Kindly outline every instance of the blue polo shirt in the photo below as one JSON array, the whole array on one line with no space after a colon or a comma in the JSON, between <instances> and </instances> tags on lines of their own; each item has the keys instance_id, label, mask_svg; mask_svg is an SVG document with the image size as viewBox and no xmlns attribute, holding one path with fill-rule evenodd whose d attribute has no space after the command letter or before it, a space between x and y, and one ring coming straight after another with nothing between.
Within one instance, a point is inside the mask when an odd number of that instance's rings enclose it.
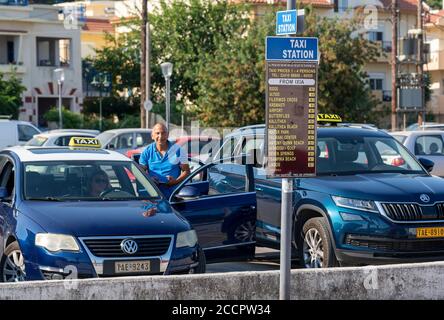
<instances>
[{"instance_id":1,"label":"blue polo shirt","mask_svg":"<svg viewBox=\"0 0 444 320\"><path fill-rule=\"evenodd\" d=\"M168 151L162 156L160 152L157 150L155 142L151 143L142 153L139 159L139 163L142 165L147 166L148 170L148 175L157 179L161 183L157 185L164 195L168 198L174 190L176 186L167 187L164 183L168 182L166 176L173 176L175 179L179 177L181 172L180 165L188 163L187 153L178 145L169 141L168 142Z\"/></svg>"}]
</instances>

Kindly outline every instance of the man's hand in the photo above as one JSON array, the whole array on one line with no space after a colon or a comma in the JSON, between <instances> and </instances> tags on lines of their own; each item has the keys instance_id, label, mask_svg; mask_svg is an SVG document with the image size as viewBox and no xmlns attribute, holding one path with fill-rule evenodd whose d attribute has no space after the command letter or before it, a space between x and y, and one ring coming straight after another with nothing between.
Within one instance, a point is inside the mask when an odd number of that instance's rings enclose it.
<instances>
[{"instance_id":1,"label":"man's hand","mask_svg":"<svg viewBox=\"0 0 444 320\"><path fill-rule=\"evenodd\" d=\"M166 177L168 180L169 181L165 184L168 186L173 186L177 184L177 180L174 177L170 176L166 176Z\"/></svg>"}]
</instances>

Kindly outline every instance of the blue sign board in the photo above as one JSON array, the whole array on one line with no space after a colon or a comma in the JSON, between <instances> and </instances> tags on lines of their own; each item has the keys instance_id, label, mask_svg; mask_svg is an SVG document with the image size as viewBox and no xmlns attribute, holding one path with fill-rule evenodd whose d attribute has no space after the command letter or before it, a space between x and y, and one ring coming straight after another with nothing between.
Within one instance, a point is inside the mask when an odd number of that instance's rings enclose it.
<instances>
[{"instance_id":1,"label":"blue sign board","mask_svg":"<svg viewBox=\"0 0 444 320\"><path fill-rule=\"evenodd\" d=\"M278 11L276 14L276 35L283 35L296 34L297 32L297 10L289 10L285 11Z\"/></svg>"},{"instance_id":2,"label":"blue sign board","mask_svg":"<svg viewBox=\"0 0 444 320\"><path fill-rule=\"evenodd\" d=\"M266 37L266 61L306 61L317 62L319 61L318 42L318 38L302 37Z\"/></svg>"}]
</instances>

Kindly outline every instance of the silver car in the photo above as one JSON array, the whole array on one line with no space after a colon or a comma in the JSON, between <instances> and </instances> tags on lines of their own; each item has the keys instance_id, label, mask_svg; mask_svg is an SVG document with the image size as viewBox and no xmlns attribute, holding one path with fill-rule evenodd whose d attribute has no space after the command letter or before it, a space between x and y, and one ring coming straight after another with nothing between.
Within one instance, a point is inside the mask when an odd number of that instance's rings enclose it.
<instances>
[{"instance_id":1,"label":"silver car","mask_svg":"<svg viewBox=\"0 0 444 320\"><path fill-rule=\"evenodd\" d=\"M431 173L438 176L444 177L444 131L438 130L422 130L420 131L409 131L391 132L390 134L400 142L412 153L418 158L424 158L433 161L435 165Z\"/></svg>"},{"instance_id":2,"label":"silver car","mask_svg":"<svg viewBox=\"0 0 444 320\"><path fill-rule=\"evenodd\" d=\"M62 130L62 131L47 133L49 132L40 133L34 135L32 139L28 141L25 145L28 146L46 147L55 146L68 146L70 141L72 137L89 137L94 138L96 135L92 133L80 132L76 131Z\"/></svg>"},{"instance_id":3,"label":"silver car","mask_svg":"<svg viewBox=\"0 0 444 320\"><path fill-rule=\"evenodd\" d=\"M129 150L136 149L147 145L152 142L151 133L152 129L134 128L130 128L126 129L115 129L106 131L101 133L97 137L101 143L102 147L107 149L114 150L120 153L125 154Z\"/></svg>"}]
</instances>

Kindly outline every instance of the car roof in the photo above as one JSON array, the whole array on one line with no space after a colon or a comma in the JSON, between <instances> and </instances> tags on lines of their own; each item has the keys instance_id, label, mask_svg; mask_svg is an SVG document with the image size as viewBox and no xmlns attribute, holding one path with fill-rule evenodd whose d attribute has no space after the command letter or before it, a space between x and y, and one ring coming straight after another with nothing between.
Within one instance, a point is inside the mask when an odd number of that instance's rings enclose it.
<instances>
[{"instance_id":1,"label":"car roof","mask_svg":"<svg viewBox=\"0 0 444 320\"><path fill-rule=\"evenodd\" d=\"M391 135L401 135L406 136L417 135L442 135L444 132L443 130L416 130L412 131L404 131L390 132Z\"/></svg>"},{"instance_id":2,"label":"car roof","mask_svg":"<svg viewBox=\"0 0 444 320\"><path fill-rule=\"evenodd\" d=\"M33 136L41 136L49 138L52 137L58 137L62 136L73 135L83 137L94 137L97 135L90 133L75 131L65 131L61 132L48 132L40 133Z\"/></svg>"},{"instance_id":3,"label":"car roof","mask_svg":"<svg viewBox=\"0 0 444 320\"><path fill-rule=\"evenodd\" d=\"M317 128L319 137L340 136L369 136L390 137L389 133L367 126L360 127L358 126L321 126ZM255 134L265 134L265 125L254 125L252 126L248 126L236 129L230 134L226 137L244 135L248 133Z\"/></svg>"},{"instance_id":4,"label":"car roof","mask_svg":"<svg viewBox=\"0 0 444 320\"><path fill-rule=\"evenodd\" d=\"M101 134L106 133L118 133L135 132L151 132L152 130L153 129L139 128L123 128L119 129L113 129L102 132L101 133Z\"/></svg>"},{"instance_id":5,"label":"car roof","mask_svg":"<svg viewBox=\"0 0 444 320\"><path fill-rule=\"evenodd\" d=\"M70 160L75 161L131 161L130 159L117 152L103 149L59 147L40 147L18 146L7 148L2 150L2 152L9 152L13 153L23 162L53 161L66 161Z\"/></svg>"}]
</instances>

